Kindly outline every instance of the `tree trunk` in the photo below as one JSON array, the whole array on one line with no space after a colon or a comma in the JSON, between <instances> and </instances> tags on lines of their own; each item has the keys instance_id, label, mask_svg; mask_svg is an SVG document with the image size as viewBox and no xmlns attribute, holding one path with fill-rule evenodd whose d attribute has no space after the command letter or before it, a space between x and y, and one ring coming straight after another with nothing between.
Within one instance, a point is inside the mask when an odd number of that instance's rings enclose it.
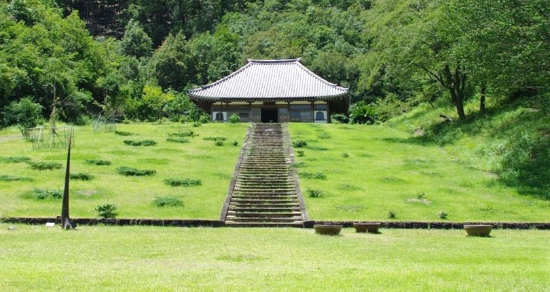
<instances>
[{"instance_id":1,"label":"tree trunk","mask_svg":"<svg viewBox=\"0 0 550 292\"><path fill-rule=\"evenodd\" d=\"M486 109L486 103L485 105L486 97L486 85L482 85L480 89L480 102L479 109L481 113L484 113Z\"/></svg>"},{"instance_id":2,"label":"tree trunk","mask_svg":"<svg viewBox=\"0 0 550 292\"><path fill-rule=\"evenodd\" d=\"M448 88L451 96L452 102L456 106L458 117L462 120L466 118L463 102L464 96L464 91L466 83L466 75L460 72L460 66L457 66L454 72L451 72L449 65L446 65L443 71L443 74L445 78L445 84L442 84L447 88Z\"/></svg>"}]
</instances>

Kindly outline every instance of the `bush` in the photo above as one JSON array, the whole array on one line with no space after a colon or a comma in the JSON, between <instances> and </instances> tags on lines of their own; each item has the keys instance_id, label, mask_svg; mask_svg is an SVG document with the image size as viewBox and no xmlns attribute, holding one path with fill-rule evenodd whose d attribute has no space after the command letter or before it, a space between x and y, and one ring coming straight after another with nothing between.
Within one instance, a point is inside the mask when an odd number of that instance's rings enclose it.
<instances>
[{"instance_id":1,"label":"bush","mask_svg":"<svg viewBox=\"0 0 550 292\"><path fill-rule=\"evenodd\" d=\"M31 161L29 157L19 156L14 156L12 157L2 157L0 158L0 162L9 163L18 163Z\"/></svg>"},{"instance_id":2,"label":"bush","mask_svg":"<svg viewBox=\"0 0 550 292\"><path fill-rule=\"evenodd\" d=\"M195 122L193 123L193 127L198 127L202 125L202 123L197 121L198 122Z\"/></svg>"},{"instance_id":3,"label":"bush","mask_svg":"<svg viewBox=\"0 0 550 292\"><path fill-rule=\"evenodd\" d=\"M147 176L156 174L156 171L154 170L141 170L134 168L122 166L122 167L117 168L118 173L127 176Z\"/></svg>"},{"instance_id":4,"label":"bush","mask_svg":"<svg viewBox=\"0 0 550 292\"><path fill-rule=\"evenodd\" d=\"M35 103L31 97L24 97L18 102L12 102L7 106L5 108L3 116L4 116L4 121L0 121L1 124L8 125L17 124L20 131L25 138L29 138L26 129L35 127L42 122L42 107L39 103Z\"/></svg>"},{"instance_id":5,"label":"bush","mask_svg":"<svg viewBox=\"0 0 550 292\"><path fill-rule=\"evenodd\" d=\"M198 186L202 184L201 180L194 180L187 178L185 179L165 179L165 183L173 187L184 186L182 187Z\"/></svg>"},{"instance_id":6,"label":"bush","mask_svg":"<svg viewBox=\"0 0 550 292\"><path fill-rule=\"evenodd\" d=\"M117 214L118 215L115 211L117 208L117 206L113 204L104 204L102 205L98 205L95 209L99 216L106 219L109 218L116 218Z\"/></svg>"},{"instance_id":7,"label":"bush","mask_svg":"<svg viewBox=\"0 0 550 292\"><path fill-rule=\"evenodd\" d=\"M236 141L232 141L231 144L233 146L238 146L238 142Z\"/></svg>"},{"instance_id":8,"label":"bush","mask_svg":"<svg viewBox=\"0 0 550 292\"><path fill-rule=\"evenodd\" d=\"M237 123L241 122L241 120L239 116L240 115L238 115L234 113L234 114L231 115L228 120L231 123Z\"/></svg>"},{"instance_id":9,"label":"bush","mask_svg":"<svg viewBox=\"0 0 550 292\"><path fill-rule=\"evenodd\" d=\"M93 178L93 176L89 174L85 173L71 173L70 175L70 179L76 180L80 180L85 181L92 180Z\"/></svg>"},{"instance_id":10,"label":"bush","mask_svg":"<svg viewBox=\"0 0 550 292\"><path fill-rule=\"evenodd\" d=\"M349 157L349 153L345 152L342 154L343 159L344 158L348 158Z\"/></svg>"},{"instance_id":11,"label":"bush","mask_svg":"<svg viewBox=\"0 0 550 292\"><path fill-rule=\"evenodd\" d=\"M23 197L28 198L30 198L28 197L38 200L44 200L49 198L56 199L61 199L63 195L61 191L59 190L51 190L41 189L35 188L35 189L29 192Z\"/></svg>"},{"instance_id":12,"label":"bush","mask_svg":"<svg viewBox=\"0 0 550 292\"><path fill-rule=\"evenodd\" d=\"M350 108L350 116L349 123L354 124L373 124L376 119L376 110L374 106L367 105L362 101L352 105Z\"/></svg>"},{"instance_id":13,"label":"bush","mask_svg":"<svg viewBox=\"0 0 550 292\"><path fill-rule=\"evenodd\" d=\"M183 207L184 205L183 201L182 201L176 197L172 196L167 196L163 197L156 197L156 199L152 202L158 207L163 207L167 206L174 207Z\"/></svg>"},{"instance_id":14,"label":"bush","mask_svg":"<svg viewBox=\"0 0 550 292\"><path fill-rule=\"evenodd\" d=\"M297 156L300 157L304 157L305 156L304 151L300 150L297 151Z\"/></svg>"},{"instance_id":15,"label":"bush","mask_svg":"<svg viewBox=\"0 0 550 292\"><path fill-rule=\"evenodd\" d=\"M93 160L86 160L86 163L96 165L111 165L111 162L106 160L95 160L91 159Z\"/></svg>"},{"instance_id":16,"label":"bush","mask_svg":"<svg viewBox=\"0 0 550 292\"><path fill-rule=\"evenodd\" d=\"M324 180L328 178L327 177L326 174L318 172L319 173L313 173L301 172L303 173L299 173L299 176L305 179L320 179Z\"/></svg>"},{"instance_id":17,"label":"bush","mask_svg":"<svg viewBox=\"0 0 550 292\"><path fill-rule=\"evenodd\" d=\"M62 166L62 164L55 162L27 162L31 168L31 169L38 170L49 170L60 169Z\"/></svg>"},{"instance_id":18,"label":"bush","mask_svg":"<svg viewBox=\"0 0 550 292\"><path fill-rule=\"evenodd\" d=\"M347 115L343 114L333 114L329 117L331 118L331 123L338 124L345 124L349 123L349 119Z\"/></svg>"},{"instance_id":19,"label":"bush","mask_svg":"<svg viewBox=\"0 0 550 292\"><path fill-rule=\"evenodd\" d=\"M169 142L182 143L186 143L190 141L186 138L181 138L181 137L179 138L167 138L167 141Z\"/></svg>"},{"instance_id":20,"label":"bush","mask_svg":"<svg viewBox=\"0 0 550 292\"><path fill-rule=\"evenodd\" d=\"M199 123L204 124L209 123L210 121L210 116L206 115L201 115L198 121Z\"/></svg>"},{"instance_id":21,"label":"bush","mask_svg":"<svg viewBox=\"0 0 550 292\"><path fill-rule=\"evenodd\" d=\"M6 175L0 175L0 181L8 182L13 181L30 181L34 180L32 178L24 177L18 177Z\"/></svg>"},{"instance_id":22,"label":"bush","mask_svg":"<svg viewBox=\"0 0 550 292\"><path fill-rule=\"evenodd\" d=\"M306 192L307 196L311 198L319 198L323 196L323 192L321 190L317 189L307 189Z\"/></svg>"},{"instance_id":23,"label":"bush","mask_svg":"<svg viewBox=\"0 0 550 292\"><path fill-rule=\"evenodd\" d=\"M123 140L124 144L132 146L153 146L157 144L155 141L151 140L134 141L130 140Z\"/></svg>"},{"instance_id":24,"label":"bush","mask_svg":"<svg viewBox=\"0 0 550 292\"><path fill-rule=\"evenodd\" d=\"M295 140L297 141L293 141L292 144L294 148L302 148L307 146L307 142L303 140Z\"/></svg>"},{"instance_id":25,"label":"bush","mask_svg":"<svg viewBox=\"0 0 550 292\"><path fill-rule=\"evenodd\" d=\"M194 132L192 131L183 131L185 132L171 133L167 134L171 137L192 137L194 136Z\"/></svg>"},{"instance_id":26,"label":"bush","mask_svg":"<svg viewBox=\"0 0 550 292\"><path fill-rule=\"evenodd\" d=\"M443 212L439 212L438 215L439 218L444 220L447 219L448 214L447 213L442 211Z\"/></svg>"},{"instance_id":27,"label":"bush","mask_svg":"<svg viewBox=\"0 0 550 292\"><path fill-rule=\"evenodd\" d=\"M117 131L113 132L117 135L124 136L130 136L134 134L130 132L120 131Z\"/></svg>"},{"instance_id":28,"label":"bush","mask_svg":"<svg viewBox=\"0 0 550 292\"><path fill-rule=\"evenodd\" d=\"M224 141L228 138L224 137L212 137L208 136L210 137L205 137L202 139L206 140L219 141L217 140L221 141Z\"/></svg>"},{"instance_id":29,"label":"bush","mask_svg":"<svg viewBox=\"0 0 550 292\"><path fill-rule=\"evenodd\" d=\"M394 211L390 210L389 212L388 210L388 218L391 219L395 219L397 215L398 214Z\"/></svg>"},{"instance_id":30,"label":"bush","mask_svg":"<svg viewBox=\"0 0 550 292\"><path fill-rule=\"evenodd\" d=\"M224 141L222 140L216 140L215 143L216 146L223 146L224 145Z\"/></svg>"}]
</instances>

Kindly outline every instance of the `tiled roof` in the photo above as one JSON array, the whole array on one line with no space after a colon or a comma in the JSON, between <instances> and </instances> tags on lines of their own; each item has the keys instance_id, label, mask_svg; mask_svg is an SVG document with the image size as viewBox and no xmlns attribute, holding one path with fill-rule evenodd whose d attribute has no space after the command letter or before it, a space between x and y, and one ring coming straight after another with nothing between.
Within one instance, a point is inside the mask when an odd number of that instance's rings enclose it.
<instances>
[{"instance_id":1,"label":"tiled roof","mask_svg":"<svg viewBox=\"0 0 550 292\"><path fill-rule=\"evenodd\" d=\"M325 80L315 74L300 63L300 59L291 59L289 60L249 60L247 64L235 72L222 79L201 88L193 89L188 92L191 99L203 101L224 101L228 100L241 101L275 101L312 100L327 100L339 98L345 96L348 92L348 88L340 87Z\"/></svg>"}]
</instances>

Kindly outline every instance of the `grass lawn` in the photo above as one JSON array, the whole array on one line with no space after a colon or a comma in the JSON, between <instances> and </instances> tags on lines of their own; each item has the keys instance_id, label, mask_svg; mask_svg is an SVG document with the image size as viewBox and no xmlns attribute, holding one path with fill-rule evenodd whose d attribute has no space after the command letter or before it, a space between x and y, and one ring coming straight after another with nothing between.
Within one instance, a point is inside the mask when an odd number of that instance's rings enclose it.
<instances>
[{"instance_id":1,"label":"grass lawn","mask_svg":"<svg viewBox=\"0 0 550 292\"><path fill-rule=\"evenodd\" d=\"M493 230L491 238L467 237L463 230L381 230L381 234L356 234L353 229L344 229L341 236L334 237L317 235L310 229L201 228L80 226L74 231L65 231L58 227L15 225L16 230L10 231L7 224L0 224L0 291L345 291L547 291L550 274L550 233L543 231Z\"/></svg>"},{"instance_id":2,"label":"grass lawn","mask_svg":"<svg viewBox=\"0 0 550 292\"><path fill-rule=\"evenodd\" d=\"M94 207L103 204L116 204L120 218L181 218L218 219L242 144L249 124L204 124L199 127L194 127L190 124L170 123L161 124L153 123L139 123L137 124L117 124L117 131L131 133L131 136L123 136L110 132L93 132L91 126L75 127L74 132L76 144L71 153L71 173L84 173L92 175L93 179L87 181L79 180L71 180L71 217L98 217ZM33 150L32 143L17 139L0 141L1 157L25 156L36 162L57 162L64 166L60 169L40 171L31 169L27 163L0 163L0 175L29 179L33 181L0 181L0 194L2 201L0 205L0 216L12 217L55 216L61 212L61 200L48 197L38 201L31 192L36 189L63 192L66 157L66 150L56 149ZM149 176L126 176L119 174L116 169L123 166L135 168L142 170L155 170L156 174ZM159 208L152 202L157 198L174 197L183 202L184 206ZM173 187L166 184L165 179L200 180L202 185L185 187ZM169 134L179 133L192 131L199 136L186 138L186 143L168 142ZM151 140L156 142L156 146L131 146L124 144L124 140L138 141ZM16 129L12 128L0 132L0 138L20 135ZM204 140L209 137L225 137L224 146L217 146L213 140ZM112 165L96 165L87 163L86 160L103 160L110 161ZM238 141L238 147L230 144L234 141Z\"/></svg>"},{"instance_id":3,"label":"grass lawn","mask_svg":"<svg viewBox=\"0 0 550 292\"><path fill-rule=\"evenodd\" d=\"M448 221L548 221L550 217L550 201L518 193L516 189L503 186L494 173L489 172L483 167L491 157L476 156L471 147L441 146L420 143L409 134L398 130L382 126L342 125L332 124L305 124L291 123L288 128L293 141L304 140L308 146L294 149L301 186L310 220L388 220L390 210L396 215L395 220L409 220L440 221L439 212L446 212ZM322 194L321 198L308 197L308 190L319 190ZM298 155L298 151L303 151L303 156Z\"/></svg>"}]
</instances>

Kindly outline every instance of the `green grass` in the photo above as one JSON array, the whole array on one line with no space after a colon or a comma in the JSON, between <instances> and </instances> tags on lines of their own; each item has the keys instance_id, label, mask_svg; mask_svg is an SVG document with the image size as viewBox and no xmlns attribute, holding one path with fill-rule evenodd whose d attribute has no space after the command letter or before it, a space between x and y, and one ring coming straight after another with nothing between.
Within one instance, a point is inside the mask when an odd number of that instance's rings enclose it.
<instances>
[{"instance_id":1,"label":"green grass","mask_svg":"<svg viewBox=\"0 0 550 292\"><path fill-rule=\"evenodd\" d=\"M298 149L305 154L296 158L296 168L301 178L300 182L302 191L309 189L318 189L323 192L323 197L315 198L304 196L308 214L311 220L387 220L389 210L396 213L396 220L409 220L440 221L439 213L446 212L448 221L548 221L550 217L550 201L531 196L520 194L517 189L505 186L500 183L496 175L485 168L486 160L492 158L476 156L471 148L454 145L440 145L432 143L423 143L405 131L382 126L307 124L290 123L288 128L293 141L307 141L307 147ZM326 179L314 179L314 174L326 174ZM461 143L468 143L468 139L464 139ZM418 198L419 194L423 194L422 199Z\"/></svg>"},{"instance_id":2,"label":"green grass","mask_svg":"<svg viewBox=\"0 0 550 292\"><path fill-rule=\"evenodd\" d=\"M122 142L128 138L111 132L92 132L92 126L75 127L75 145L71 152L71 172L90 174L95 179L86 181L78 180L71 181L71 217L97 217L94 207L103 204L115 204L120 218L177 218L218 219L240 149L229 145L221 147L200 138L211 136L224 136L232 140L243 141L249 124L204 124L199 127L194 127L190 124L170 123L160 124L154 123L118 124L117 131L131 132L142 140L156 140L158 145L151 147L129 147ZM26 199L25 194L35 189L63 190L66 159L66 150L54 149L33 150L32 143L20 139L10 140L0 141L1 152L0 157L27 156L34 162L42 161L64 164L61 169L42 171L33 170L25 163L1 163L0 175L30 178L33 182L11 181L0 181L0 217L21 217L44 216L54 217L61 212L60 200L43 200L39 201ZM165 184L164 180L176 177L190 177L201 181L202 185L191 188L175 188ZM156 197L177 197L186 203L184 208L158 208L152 204ZM117 173L117 169L124 166L143 170L156 170L155 175L142 177L124 176ZM168 143L166 139L171 133L191 131L200 137L189 137L189 143ZM0 138L20 135L15 128L0 130ZM109 161L108 165L96 165L90 161Z\"/></svg>"},{"instance_id":3,"label":"green grass","mask_svg":"<svg viewBox=\"0 0 550 292\"><path fill-rule=\"evenodd\" d=\"M64 231L58 226L51 228L43 226L15 225L17 230L9 231L6 224L0 224L0 263L0 290L5 291L545 291L550 277L550 249L548 232L531 230L526 231L494 230L491 238L467 237L463 230L381 230L381 234L357 234L351 229L344 229L341 236L336 237L317 235L310 229L196 228L79 226L76 231Z\"/></svg>"}]
</instances>

